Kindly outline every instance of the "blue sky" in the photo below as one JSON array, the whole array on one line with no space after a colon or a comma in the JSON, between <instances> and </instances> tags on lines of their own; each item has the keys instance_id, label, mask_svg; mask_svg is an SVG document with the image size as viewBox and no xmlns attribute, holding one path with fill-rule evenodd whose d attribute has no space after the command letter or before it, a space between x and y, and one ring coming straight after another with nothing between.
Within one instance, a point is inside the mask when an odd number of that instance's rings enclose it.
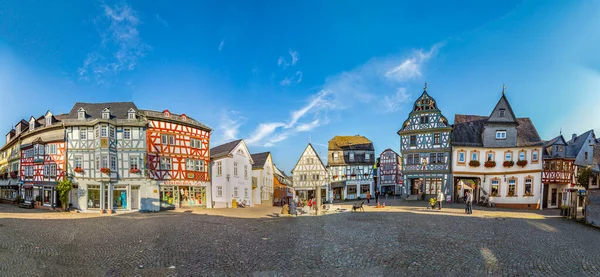
<instances>
[{"instance_id":1,"label":"blue sky","mask_svg":"<svg viewBox=\"0 0 600 277\"><path fill-rule=\"evenodd\" d=\"M325 156L327 141L336 135L364 135L373 141L378 152L390 147L397 151L400 145L397 132L426 81L430 93L451 123L455 113L488 115L501 95L502 83L506 83L506 93L518 117L530 117L544 140L557 136L561 128L566 136L600 127L600 16L600 1L417 1L376 1L368 5L363 1L52 1L0 0L0 128L6 132L20 119L43 115L48 108L54 113L68 112L75 102L135 101L139 108L185 113L214 128L211 145L239 138L247 139L251 152L272 151L276 165L289 173L310 139L318 150Z\"/></svg>"}]
</instances>

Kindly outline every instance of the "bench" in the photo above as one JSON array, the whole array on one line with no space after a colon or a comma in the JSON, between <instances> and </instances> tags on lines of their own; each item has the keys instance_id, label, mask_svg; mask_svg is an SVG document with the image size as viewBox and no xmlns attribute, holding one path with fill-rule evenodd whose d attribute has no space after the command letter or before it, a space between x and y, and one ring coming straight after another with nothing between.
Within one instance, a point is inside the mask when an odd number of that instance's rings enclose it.
<instances>
[{"instance_id":1,"label":"bench","mask_svg":"<svg viewBox=\"0 0 600 277\"><path fill-rule=\"evenodd\" d=\"M355 202L352 206L352 210L353 212L358 210L362 210L364 213L364 207L363 209L364 202L363 200L360 204L356 203Z\"/></svg>"},{"instance_id":2,"label":"bench","mask_svg":"<svg viewBox=\"0 0 600 277\"><path fill-rule=\"evenodd\" d=\"M34 208L34 205L32 201L24 201L24 202L19 204L19 207L22 208L26 208L30 209Z\"/></svg>"}]
</instances>

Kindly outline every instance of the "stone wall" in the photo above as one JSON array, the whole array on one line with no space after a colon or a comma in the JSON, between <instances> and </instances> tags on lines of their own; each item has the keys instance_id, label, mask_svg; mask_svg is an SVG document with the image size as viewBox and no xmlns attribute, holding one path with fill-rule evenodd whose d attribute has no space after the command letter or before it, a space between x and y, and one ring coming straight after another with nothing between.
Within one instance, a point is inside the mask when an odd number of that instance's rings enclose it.
<instances>
[{"instance_id":1,"label":"stone wall","mask_svg":"<svg viewBox=\"0 0 600 277\"><path fill-rule=\"evenodd\" d=\"M589 202L586 207L586 222L595 226L600 227L600 190L588 190L588 196Z\"/></svg>"}]
</instances>

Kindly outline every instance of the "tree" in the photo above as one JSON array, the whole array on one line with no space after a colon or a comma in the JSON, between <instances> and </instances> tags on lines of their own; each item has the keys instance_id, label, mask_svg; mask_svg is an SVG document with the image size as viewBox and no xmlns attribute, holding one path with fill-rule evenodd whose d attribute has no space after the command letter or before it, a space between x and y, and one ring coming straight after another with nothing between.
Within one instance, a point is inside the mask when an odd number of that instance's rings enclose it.
<instances>
[{"instance_id":1,"label":"tree","mask_svg":"<svg viewBox=\"0 0 600 277\"><path fill-rule=\"evenodd\" d=\"M587 191L589 184L589 180L593 177L593 173L591 167L587 166L589 167L581 168L579 171L579 173L577 181L578 185L585 188Z\"/></svg>"},{"instance_id":2,"label":"tree","mask_svg":"<svg viewBox=\"0 0 600 277\"><path fill-rule=\"evenodd\" d=\"M72 182L69 180L65 178L65 179L59 182L57 188L59 196L59 198L61 202L63 210L66 210L69 200L69 194L73 187Z\"/></svg>"}]
</instances>

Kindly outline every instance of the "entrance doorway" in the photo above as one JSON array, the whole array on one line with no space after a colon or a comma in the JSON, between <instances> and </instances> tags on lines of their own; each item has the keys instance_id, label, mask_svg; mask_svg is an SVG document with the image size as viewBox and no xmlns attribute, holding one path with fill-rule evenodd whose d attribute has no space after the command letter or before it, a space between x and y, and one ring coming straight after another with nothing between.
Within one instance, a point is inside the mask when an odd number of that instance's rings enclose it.
<instances>
[{"instance_id":1,"label":"entrance doorway","mask_svg":"<svg viewBox=\"0 0 600 277\"><path fill-rule=\"evenodd\" d=\"M552 206L556 206L557 204L557 200L558 196L557 193L557 189L555 188L553 188L551 192L551 204Z\"/></svg>"},{"instance_id":2,"label":"entrance doorway","mask_svg":"<svg viewBox=\"0 0 600 277\"><path fill-rule=\"evenodd\" d=\"M453 199L455 203L463 202L463 198L467 190L472 193L474 203L478 203L482 201L481 196L481 189L480 178L476 177L462 177L458 178L454 178L454 195ZM488 197L490 194L490 192L487 192Z\"/></svg>"},{"instance_id":3,"label":"entrance doorway","mask_svg":"<svg viewBox=\"0 0 600 277\"><path fill-rule=\"evenodd\" d=\"M341 188L333 188L334 201L335 200L341 200L343 196L342 194L343 192L343 188L339 187Z\"/></svg>"},{"instance_id":4,"label":"entrance doorway","mask_svg":"<svg viewBox=\"0 0 600 277\"><path fill-rule=\"evenodd\" d=\"M410 179L411 187L411 195L417 195L422 191L421 184L421 179Z\"/></svg>"}]
</instances>

